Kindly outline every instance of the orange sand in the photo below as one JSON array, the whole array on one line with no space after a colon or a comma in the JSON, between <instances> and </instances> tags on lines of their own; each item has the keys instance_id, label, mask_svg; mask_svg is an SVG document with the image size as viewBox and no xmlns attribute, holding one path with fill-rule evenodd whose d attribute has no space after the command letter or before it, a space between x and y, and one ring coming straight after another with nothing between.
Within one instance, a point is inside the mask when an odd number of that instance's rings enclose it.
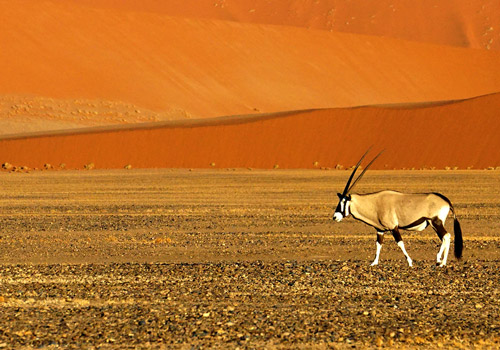
<instances>
[{"instance_id":1,"label":"orange sand","mask_svg":"<svg viewBox=\"0 0 500 350\"><path fill-rule=\"evenodd\" d=\"M282 0L278 1L260 0L171 0L167 1L157 0L146 0L138 2L133 0L77 0L79 4L95 7L119 9L125 11L144 11L184 17L230 20L238 22L284 25L389 37L439 44L477 48L500 49L500 3L496 0L397 0L379 0L375 1L357 0Z\"/></svg>"},{"instance_id":2,"label":"orange sand","mask_svg":"<svg viewBox=\"0 0 500 350\"><path fill-rule=\"evenodd\" d=\"M70 168L82 168L84 164L93 163L99 168L123 168L127 163L135 167L181 167L208 168L212 162L218 168L239 167L271 168L277 164L281 168L313 168L316 161L318 167L333 167L337 164L348 166L354 164L360 155L372 144L376 150L385 149L385 153L373 167L380 169L458 166L462 169L468 167L481 168L500 165L500 120L497 115L500 108L500 93L459 102L430 106L386 107L370 107L318 110L286 113L277 115L206 120L168 125L146 125L141 128L112 130L102 130L26 138L22 137L0 140L0 161L40 168L46 162L55 165L64 163Z\"/></svg>"},{"instance_id":3,"label":"orange sand","mask_svg":"<svg viewBox=\"0 0 500 350\"><path fill-rule=\"evenodd\" d=\"M155 111L178 110L197 118L227 115L318 108L328 108L380 104L462 99L500 91L500 52L429 45L387 38L290 27L171 17L161 12L126 11L115 8L93 8L69 1L44 2L25 0L15 6L9 1L0 1L0 47L9 49L0 49L0 95L31 95L61 99L79 99L123 102Z\"/></svg>"},{"instance_id":4,"label":"orange sand","mask_svg":"<svg viewBox=\"0 0 500 350\"><path fill-rule=\"evenodd\" d=\"M87 132L69 131L52 136L28 135L0 140L0 161L37 168L46 162L80 168L90 161L103 168L118 168L130 163L135 167L208 167L213 161L218 167L309 168L316 162L319 166L350 165L370 143L387 150L377 166L390 168L434 166L485 167L498 165L500 68L500 4L495 0L392 1L336 0L171 0L147 0L140 2L129 0L21 0L16 2L0 0L0 137L12 134L128 123L131 127ZM173 119L180 122L134 126L138 123ZM258 117L210 119L216 117L268 113ZM441 100L441 105L425 104Z\"/></svg>"}]
</instances>

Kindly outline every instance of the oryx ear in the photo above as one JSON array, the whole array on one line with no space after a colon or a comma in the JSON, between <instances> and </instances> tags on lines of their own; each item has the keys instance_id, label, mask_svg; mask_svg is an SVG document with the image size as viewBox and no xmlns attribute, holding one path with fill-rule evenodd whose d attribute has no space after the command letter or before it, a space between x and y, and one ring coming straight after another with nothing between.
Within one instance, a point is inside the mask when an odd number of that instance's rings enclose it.
<instances>
[{"instance_id":1,"label":"oryx ear","mask_svg":"<svg viewBox=\"0 0 500 350\"><path fill-rule=\"evenodd\" d=\"M338 199L342 199L342 195L339 193L337 193L337 196L340 198Z\"/></svg>"}]
</instances>

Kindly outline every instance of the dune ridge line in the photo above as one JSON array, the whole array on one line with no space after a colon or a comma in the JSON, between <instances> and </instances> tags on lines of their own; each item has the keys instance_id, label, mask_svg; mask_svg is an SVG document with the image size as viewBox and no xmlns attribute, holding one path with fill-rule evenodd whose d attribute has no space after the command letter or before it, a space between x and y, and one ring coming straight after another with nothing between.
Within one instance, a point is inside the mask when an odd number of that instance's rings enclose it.
<instances>
[{"instance_id":1,"label":"dune ridge line","mask_svg":"<svg viewBox=\"0 0 500 350\"><path fill-rule=\"evenodd\" d=\"M62 135L74 135L92 133L133 130L164 128L187 128L208 126L229 125L247 123L262 120L271 119L295 115L295 114L329 110L349 110L370 108L391 109L408 109L429 108L437 106L441 106L464 102L490 96L500 95L500 92L488 94L464 99L432 101L408 103L378 104L347 107L317 108L293 110L265 113L257 113L193 119L181 119L151 122L124 124L118 124L88 127L35 132L0 135L0 140L7 140L57 136Z\"/></svg>"}]
</instances>

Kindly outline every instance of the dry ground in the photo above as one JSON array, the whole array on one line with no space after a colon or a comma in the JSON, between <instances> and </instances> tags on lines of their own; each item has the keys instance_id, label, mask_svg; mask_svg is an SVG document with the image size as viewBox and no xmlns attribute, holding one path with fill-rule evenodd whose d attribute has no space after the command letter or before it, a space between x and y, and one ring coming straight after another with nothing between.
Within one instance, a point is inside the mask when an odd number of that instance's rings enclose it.
<instances>
[{"instance_id":1,"label":"dry ground","mask_svg":"<svg viewBox=\"0 0 500 350\"><path fill-rule=\"evenodd\" d=\"M395 243L388 237L382 251L380 267L369 267L375 251L375 231L351 218L338 224L330 220L338 193L349 175L347 171L153 170L96 171L0 173L0 348L26 347L45 348L237 348L362 348L382 346L428 348L496 348L500 341L499 269L500 265L500 171L370 171L356 189L359 193L389 188L404 191L438 191L448 196L455 205L464 232L465 246L464 259L459 263L450 255L448 268L435 268L434 261L439 245L435 232L407 233L403 236L416 267L409 268Z\"/></svg>"}]
</instances>

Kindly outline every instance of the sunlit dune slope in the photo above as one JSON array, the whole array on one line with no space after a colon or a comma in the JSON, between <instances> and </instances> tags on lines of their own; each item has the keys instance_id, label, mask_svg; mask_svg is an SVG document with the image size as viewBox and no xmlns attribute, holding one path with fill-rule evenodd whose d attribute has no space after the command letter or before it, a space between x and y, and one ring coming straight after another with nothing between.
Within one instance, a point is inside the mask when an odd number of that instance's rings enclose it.
<instances>
[{"instance_id":1,"label":"sunlit dune slope","mask_svg":"<svg viewBox=\"0 0 500 350\"><path fill-rule=\"evenodd\" d=\"M276 164L281 168L301 168L351 166L371 144L376 150L385 149L385 153L373 167L378 169L436 167L482 168L500 165L500 119L497 114L500 109L500 94L496 94L453 103L417 106L367 107L302 111L260 116L221 118L162 124L148 124L132 128L91 130L54 135L17 137L0 140L0 161L18 165L26 165L30 167L40 167L45 163L56 165L64 163L70 168L82 168L84 164L93 163L99 168L123 168L127 163L135 167L240 167L273 168Z\"/></svg>"},{"instance_id":2,"label":"sunlit dune slope","mask_svg":"<svg viewBox=\"0 0 500 350\"><path fill-rule=\"evenodd\" d=\"M167 1L157 0L144 0L139 2L132 0L76 0L80 4L95 7L119 9L125 11L144 11L184 17L221 19L241 22L285 25L390 37L438 44L491 49L500 49L500 3L496 0L397 0L379 0L375 1L357 0L282 0L278 1L260 0L171 0Z\"/></svg>"},{"instance_id":3,"label":"sunlit dune slope","mask_svg":"<svg viewBox=\"0 0 500 350\"><path fill-rule=\"evenodd\" d=\"M122 119L136 122L142 118L133 111L143 108L156 113L178 111L179 115L197 118L276 111L459 99L500 91L500 52L437 46L386 38L292 27L239 23L209 19L191 19L169 16L163 12L132 11L113 7L92 7L77 1L42 1L27 0L14 3L0 0L0 96L34 96L54 99L51 103L63 105L69 100L78 99L95 104L120 103L133 107ZM77 117L87 113L76 102L70 111L44 114L49 126L51 118L58 118L65 113ZM88 125L102 116L98 108L85 118ZM22 107L18 115L2 114L1 118L22 118ZM69 123L71 128L83 122L76 120ZM18 132L17 128L3 133Z\"/></svg>"},{"instance_id":4,"label":"sunlit dune slope","mask_svg":"<svg viewBox=\"0 0 500 350\"><path fill-rule=\"evenodd\" d=\"M76 128L104 125L127 124L183 119L188 119L192 117L183 110L172 108L160 112L154 111L121 101L111 101L100 99L84 99L80 98L62 99L34 96L5 95L0 97L0 135L33 132L55 130L66 130Z\"/></svg>"}]
</instances>

